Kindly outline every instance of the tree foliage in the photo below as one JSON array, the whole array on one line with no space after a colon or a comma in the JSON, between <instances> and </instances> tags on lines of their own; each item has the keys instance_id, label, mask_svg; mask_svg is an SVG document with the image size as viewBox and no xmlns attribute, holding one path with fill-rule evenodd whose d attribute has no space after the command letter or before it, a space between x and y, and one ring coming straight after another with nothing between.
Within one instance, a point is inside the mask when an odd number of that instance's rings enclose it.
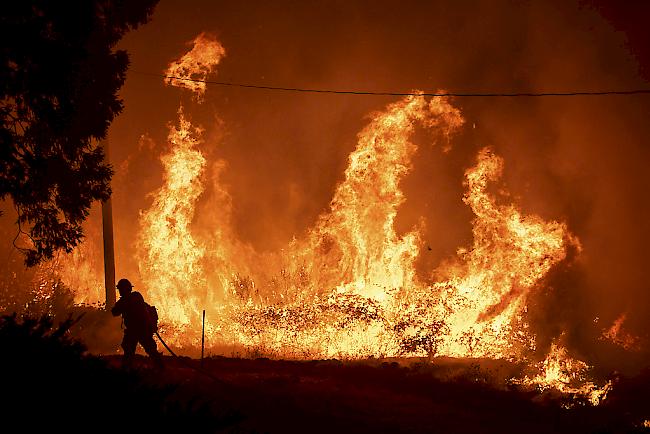
<instances>
[{"instance_id":1,"label":"tree foliage","mask_svg":"<svg viewBox=\"0 0 650 434\"><path fill-rule=\"evenodd\" d=\"M129 61L127 52L114 49L123 34L148 21L158 0L73 0L59 1L39 0L4 2L0 19L0 89L0 199L11 201L18 214L17 229L30 239L29 245L24 250L26 263L31 266L51 257L58 250L71 251L83 238L81 224L88 215L92 201L109 199L112 171L98 142L105 137L110 123L122 111L123 103L117 94L124 81Z\"/></svg>"}]
</instances>

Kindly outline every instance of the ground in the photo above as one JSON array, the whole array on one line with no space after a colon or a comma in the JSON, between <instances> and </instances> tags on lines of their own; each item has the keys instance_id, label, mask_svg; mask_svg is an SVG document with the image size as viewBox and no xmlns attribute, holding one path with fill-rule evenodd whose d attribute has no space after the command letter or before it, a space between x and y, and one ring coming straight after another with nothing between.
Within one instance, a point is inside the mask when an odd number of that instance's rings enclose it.
<instances>
[{"instance_id":1,"label":"ground","mask_svg":"<svg viewBox=\"0 0 650 434\"><path fill-rule=\"evenodd\" d=\"M156 368L147 357L138 354L131 369L123 369L120 355L94 355L68 332L74 321L70 320L57 326L47 318L35 319L0 316L0 379L2 383L0 413L1 427L14 427L23 432L113 432L334 433L617 433L650 432L643 424L650 419L650 368L628 377L618 375L607 399L597 407L549 391L542 393L508 384L507 379L518 367L508 362L472 359L371 359L355 361L326 360L296 361L223 357L211 357L203 360L165 356L165 369Z\"/></svg>"},{"instance_id":2,"label":"ground","mask_svg":"<svg viewBox=\"0 0 650 434\"><path fill-rule=\"evenodd\" d=\"M276 361L265 359L212 358L204 360L202 370L197 359L167 357L165 371L150 369L148 360L143 357L138 360L140 372L154 384L176 385L172 399L182 402L191 402L214 416L214 429L226 432L260 432L277 433L298 432L325 433L344 432L365 433L466 433L643 432L641 413L650 409L648 397L642 402L633 396L643 390L638 384L650 385L648 373L634 379L620 379L618 388L600 408L579 404L570 409L564 408L567 400L557 395L518 390L498 390L489 384L478 365L466 361L416 362L408 366L390 361L372 360L353 362L329 361ZM109 366L120 367L119 357L108 357Z\"/></svg>"}]
</instances>

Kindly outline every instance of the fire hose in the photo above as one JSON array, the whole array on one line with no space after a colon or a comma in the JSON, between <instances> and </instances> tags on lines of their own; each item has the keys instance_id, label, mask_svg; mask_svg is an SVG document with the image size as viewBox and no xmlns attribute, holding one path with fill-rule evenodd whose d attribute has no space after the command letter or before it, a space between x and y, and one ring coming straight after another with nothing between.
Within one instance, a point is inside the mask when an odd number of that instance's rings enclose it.
<instances>
[{"instance_id":1,"label":"fire hose","mask_svg":"<svg viewBox=\"0 0 650 434\"><path fill-rule=\"evenodd\" d=\"M160 335L158 331L156 330L155 334L163 345L171 355L181 360L179 356L173 352L173 351L166 343Z\"/></svg>"},{"instance_id":2,"label":"fire hose","mask_svg":"<svg viewBox=\"0 0 650 434\"><path fill-rule=\"evenodd\" d=\"M188 363L182 358L179 356L171 349L160 335L158 331L156 331L155 334L158 338L167 351L178 360L181 364L187 368L191 369L209 377L213 380L219 383L225 384L224 382L215 376L211 373L201 368L198 368Z\"/></svg>"}]
</instances>

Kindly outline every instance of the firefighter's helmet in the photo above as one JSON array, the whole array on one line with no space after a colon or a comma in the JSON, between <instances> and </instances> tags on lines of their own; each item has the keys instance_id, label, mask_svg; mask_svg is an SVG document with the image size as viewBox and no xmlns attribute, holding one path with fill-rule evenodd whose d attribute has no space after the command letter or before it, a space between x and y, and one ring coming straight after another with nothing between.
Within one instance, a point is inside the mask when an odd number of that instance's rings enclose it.
<instances>
[{"instance_id":1,"label":"firefighter's helmet","mask_svg":"<svg viewBox=\"0 0 650 434\"><path fill-rule=\"evenodd\" d=\"M117 284L116 287L121 290L131 291L130 290L134 287L128 279L120 279Z\"/></svg>"}]
</instances>

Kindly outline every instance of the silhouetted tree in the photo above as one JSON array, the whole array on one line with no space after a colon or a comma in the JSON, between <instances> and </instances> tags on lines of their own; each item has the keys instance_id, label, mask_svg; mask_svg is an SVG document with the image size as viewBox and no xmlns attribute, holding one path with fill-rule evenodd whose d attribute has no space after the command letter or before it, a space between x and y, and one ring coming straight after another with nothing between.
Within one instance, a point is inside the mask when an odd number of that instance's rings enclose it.
<instances>
[{"instance_id":1,"label":"silhouetted tree","mask_svg":"<svg viewBox=\"0 0 650 434\"><path fill-rule=\"evenodd\" d=\"M10 199L18 214L17 229L29 237L32 245L24 250L26 263L31 266L51 257L58 250L70 251L83 237L81 225L87 216L93 200L107 200L110 195L111 170L97 141L105 137L110 123L122 109L122 102L116 94L124 81L129 61L126 51L113 49L123 35L149 19L158 0L15 0L3 2L0 18L0 151L0 199Z\"/></svg>"}]
</instances>

